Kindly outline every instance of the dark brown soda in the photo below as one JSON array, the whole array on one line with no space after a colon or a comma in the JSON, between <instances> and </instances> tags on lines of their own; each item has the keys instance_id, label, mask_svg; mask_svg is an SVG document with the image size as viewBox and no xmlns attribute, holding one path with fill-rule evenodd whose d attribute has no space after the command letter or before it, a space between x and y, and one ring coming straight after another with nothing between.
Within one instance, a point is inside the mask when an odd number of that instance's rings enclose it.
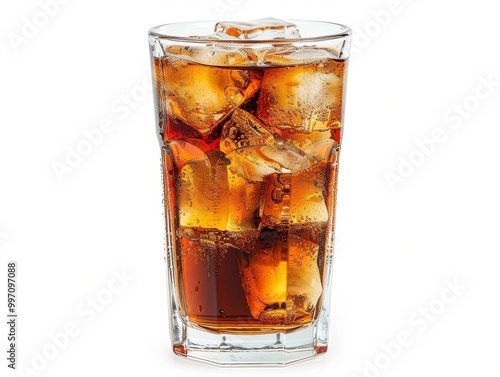
<instances>
[{"instance_id":1,"label":"dark brown soda","mask_svg":"<svg viewBox=\"0 0 500 377\"><path fill-rule=\"evenodd\" d=\"M166 57L154 60L158 107L158 132L163 144L162 154L167 232L172 247L173 273L178 288L177 301L184 318L194 325L213 331L248 333L286 331L307 325L317 316L321 299L314 305L308 304L298 315L290 316L287 306L291 302L290 295L276 301L262 303L263 314L256 315L248 289L255 289L255 282L247 282L255 278L247 264L265 259L265 249L278 250L285 264L298 263L296 258L306 258L297 247L306 243L316 255L307 257L316 264L323 285L327 238L328 233L333 232L338 150L342 135L342 109L344 60L333 60L301 66L257 68L207 66ZM218 188L217 180L223 181L232 178L231 161L221 150L221 137L236 108L242 109L263 124L279 140L301 146L310 144L325 145L325 150L313 150L322 157L303 175L308 179L301 179L302 172L289 173L294 184L291 193L305 193L315 199L322 197L329 218L317 214L315 204L307 205L308 197L292 197L298 212L284 219L282 204L278 204L266 214L266 207L262 205L243 210L221 199L227 192L222 189L213 205L198 209L186 208L186 186L197 196L209 195ZM313 70L328 79L330 74L338 76L343 84L330 89L341 97L335 105L325 104L312 123L304 121L304 128L293 129L281 111L282 104L297 105L293 100L287 101L287 84L293 81L289 75L301 75L301 69L306 76ZM198 100L175 94L181 79L197 75L200 70L200 81L208 77L217 85L219 76L228 99L202 106L186 102ZM269 198L276 190L279 174L271 174L261 181L248 183L262 198L262 203L269 203ZM295 120L303 116L291 106L289 116ZM225 227L226 218L245 219L238 223ZM186 172L210 176L207 178L186 178ZM305 298L293 294L294 304L299 305ZM282 93L273 91L280 83L283 79ZM203 198L193 197L193 203L201 203ZM270 76L272 81L266 83L264 78ZM281 261L275 261L276 272ZM317 178L317 182L311 183L310 177ZM230 77L235 84L226 84ZM277 313L273 318L265 313ZM211 94L199 91L203 96Z\"/></svg>"}]
</instances>

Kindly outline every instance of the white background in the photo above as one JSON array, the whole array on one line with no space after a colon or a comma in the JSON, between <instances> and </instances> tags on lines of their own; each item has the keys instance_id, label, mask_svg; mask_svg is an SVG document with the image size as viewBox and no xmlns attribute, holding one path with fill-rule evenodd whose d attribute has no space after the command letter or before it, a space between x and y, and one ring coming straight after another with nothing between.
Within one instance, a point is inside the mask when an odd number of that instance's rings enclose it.
<instances>
[{"instance_id":1,"label":"white background","mask_svg":"<svg viewBox=\"0 0 500 377\"><path fill-rule=\"evenodd\" d=\"M163 376L175 373L205 375L250 375L256 371L222 369L177 358L170 350L163 250L163 224L158 142L155 134L151 94L142 84L149 72L148 28L173 21L212 19L251 19L265 17L320 19L348 24L357 32L349 72L345 128L338 202L337 233L330 349L324 357L279 370L260 368L257 374L285 373L292 375L323 373L333 376L494 376L499 374L500 334L500 273L498 149L500 138L500 66L498 9L489 0L400 0L396 13L388 0L332 1L211 0L197 1L68 1L44 22L38 1L3 1L0 7L0 105L0 313L6 313L6 261L18 261L19 333L18 362L32 369L36 353L47 351L53 357L32 376ZM64 162L69 152L106 118L115 126L100 143L59 181L52 164ZM97 296L122 269L134 277L93 317L77 314L88 298ZM407 332L413 341L385 365L382 344L395 341L400 332ZM391 189L386 178L389 171L397 176L400 160L412 157L419 164ZM15 49L11 33L21 36L25 18L38 17L39 30ZM62 332L69 323L79 330L61 350L51 348L51 336ZM466 287L452 303L441 304L441 290L454 280ZM438 132L446 138L422 158L416 143ZM6 375L7 325L0 326L0 375ZM137 99L127 114L112 109L113 104L134 92ZM498 83L490 91L479 89L482 100L473 98L477 87L489 79ZM435 315L432 322L423 321L417 310L430 306ZM469 112L451 120L454 105L465 104ZM377 362L385 368L381 372L366 370L366 365Z\"/></svg>"}]
</instances>

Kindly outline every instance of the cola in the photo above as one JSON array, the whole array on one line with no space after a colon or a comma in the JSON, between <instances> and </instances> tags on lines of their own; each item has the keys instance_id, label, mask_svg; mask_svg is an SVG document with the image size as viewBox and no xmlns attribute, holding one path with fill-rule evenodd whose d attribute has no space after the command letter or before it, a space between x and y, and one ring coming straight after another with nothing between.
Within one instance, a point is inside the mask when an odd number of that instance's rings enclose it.
<instances>
[{"instance_id":1,"label":"cola","mask_svg":"<svg viewBox=\"0 0 500 377\"><path fill-rule=\"evenodd\" d=\"M325 281L326 260L331 257L335 210L338 157L341 144L346 64L339 51L323 47L298 47L281 41L275 45L267 45L261 48L215 48L209 44L173 45L162 47L162 56L154 57L154 77L159 136L161 140L167 234L179 308L183 318L195 327L226 333L258 333L291 331L308 325L318 317ZM249 38L266 32L266 27L247 25L236 30L234 26L221 23L215 29L214 39ZM298 38L301 34L291 25L272 24L273 32L283 32L283 38Z\"/></svg>"}]
</instances>

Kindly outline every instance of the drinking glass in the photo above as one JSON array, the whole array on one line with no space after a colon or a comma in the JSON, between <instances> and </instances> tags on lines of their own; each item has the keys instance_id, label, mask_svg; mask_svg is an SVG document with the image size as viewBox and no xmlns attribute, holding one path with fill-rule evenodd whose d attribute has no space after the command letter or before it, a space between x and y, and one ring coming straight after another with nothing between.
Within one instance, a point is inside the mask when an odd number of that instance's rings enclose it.
<instances>
[{"instance_id":1,"label":"drinking glass","mask_svg":"<svg viewBox=\"0 0 500 377\"><path fill-rule=\"evenodd\" d=\"M330 22L264 19L246 23L216 22L175 23L154 27L149 33L153 75L157 134L161 150L166 234L166 258L169 294L171 340L174 352L178 355L220 365L282 365L323 354L327 351L338 165L342 135L347 66L351 32L348 27Z\"/></svg>"}]
</instances>

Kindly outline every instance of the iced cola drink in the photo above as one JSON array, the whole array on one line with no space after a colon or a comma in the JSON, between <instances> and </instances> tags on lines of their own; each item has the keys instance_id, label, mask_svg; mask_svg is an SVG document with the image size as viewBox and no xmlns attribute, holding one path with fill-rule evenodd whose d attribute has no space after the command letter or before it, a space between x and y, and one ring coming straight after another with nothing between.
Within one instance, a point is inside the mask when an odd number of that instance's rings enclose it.
<instances>
[{"instance_id":1,"label":"iced cola drink","mask_svg":"<svg viewBox=\"0 0 500 377\"><path fill-rule=\"evenodd\" d=\"M198 35L194 29L188 37L162 39L161 29L151 33L158 133L161 143L167 237L167 255L173 312L172 326L175 353L189 355L185 339L188 328L208 334L223 334L220 342L230 348L235 346L226 340L231 336L289 334L314 326L327 326L329 276L332 256L338 159L343 127L343 105L345 90L348 28L331 44L322 39L302 41L300 27L295 23L272 19L264 19L246 23L218 22L210 34ZM325 352L327 344L309 339L313 354Z\"/></svg>"}]
</instances>

